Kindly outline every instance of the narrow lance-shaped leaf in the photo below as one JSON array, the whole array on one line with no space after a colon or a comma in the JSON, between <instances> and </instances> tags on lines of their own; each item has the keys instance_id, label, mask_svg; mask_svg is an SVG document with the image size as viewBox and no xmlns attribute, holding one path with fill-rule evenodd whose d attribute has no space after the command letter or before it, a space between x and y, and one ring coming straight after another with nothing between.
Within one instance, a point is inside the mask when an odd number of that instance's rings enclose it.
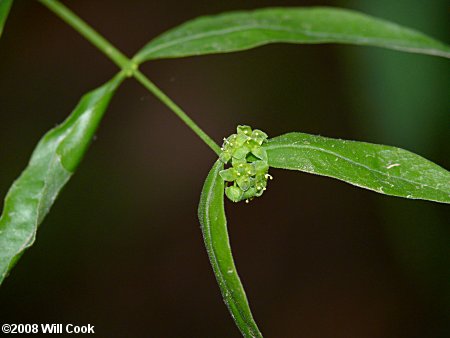
<instances>
[{"instance_id":1,"label":"narrow lance-shaped leaf","mask_svg":"<svg viewBox=\"0 0 450 338\"><path fill-rule=\"evenodd\" d=\"M134 59L139 63L154 59L173 58L240 51L271 43L295 43L299 44L342 43L346 44L374 46L408 52L434 55L450 58L450 47L417 31L392 23L353 11L335 8L319 7L309 8L271 8L249 11L231 12L218 15L201 17L185 23L164 33L147 44L138 52Z\"/></svg>"},{"instance_id":2,"label":"narrow lance-shaped leaf","mask_svg":"<svg viewBox=\"0 0 450 338\"><path fill-rule=\"evenodd\" d=\"M35 149L28 165L19 178L14 182L5 199L3 211L0 221L0 285L10 270L24 251L33 244L38 226L40 225L61 190L73 173L81 160L91 141L112 96L119 85L123 80L124 75L120 74L104 85L90 92L83 97L70 116L60 125L46 133Z\"/></svg>"},{"instance_id":3,"label":"narrow lance-shaped leaf","mask_svg":"<svg viewBox=\"0 0 450 338\"><path fill-rule=\"evenodd\" d=\"M0 0L0 38L2 35L3 29L10 10L13 0Z\"/></svg>"},{"instance_id":4,"label":"narrow lance-shaped leaf","mask_svg":"<svg viewBox=\"0 0 450 338\"><path fill-rule=\"evenodd\" d=\"M227 229L227 225L224 207L224 182L218 173L224 168L222 162L218 160L209 173L204 184L199 205L198 214L208 255L221 291L224 300L236 324L244 337L262 337L260 332L252 316L246 295L236 270L231 251Z\"/></svg>"},{"instance_id":5,"label":"narrow lance-shaped leaf","mask_svg":"<svg viewBox=\"0 0 450 338\"><path fill-rule=\"evenodd\" d=\"M300 133L290 133L270 139L265 146L270 167L295 170L336 178L357 186L384 194L414 199L421 199L446 203L450 203L450 172L434 163L418 155L396 147L359 142L334 139Z\"/></svg>"}]
</instances>

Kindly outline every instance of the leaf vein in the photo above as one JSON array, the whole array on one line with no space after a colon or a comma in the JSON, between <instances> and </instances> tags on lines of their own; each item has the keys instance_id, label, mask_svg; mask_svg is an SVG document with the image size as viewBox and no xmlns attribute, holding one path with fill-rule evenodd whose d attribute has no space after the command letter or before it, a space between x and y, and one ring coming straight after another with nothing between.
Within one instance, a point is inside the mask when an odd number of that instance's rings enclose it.
<instances>
[{"instance_id":1,"label":"leaf vein","mask_svg":"<svg viewBox=\"0 0 450 338\"><path fill-rule=\"evenodd\" d=\"M429 188L433 190L437 190L436 188L423 183L415 182L406 178L399 176L393 175L389 175L382 171L374 169L368 166L358 162L352 160L344 156L332 151L317 147L305 145L270 145L265 148L268 149L291 148L308 149L315 150L321 152L326 153L330 155L335 156L356 166L361 167L371 172L375 172L381 175L389 178L393 178L401 180L409 183L415 185L420 184Z\"/></svg>"},{"instance_id":2,"label":"leaf vein","mask_svg":"<svg viewBox=\"0 0 450 338\"><path fill-rule=\"evenodd\" d=\"M280 26L253 24L251 25L245 25L237 27L210 31L208 32L189 35L160 44L146 51L147 57L157 52L179 44L212 37L219 37L231 33L236 33L254 30L266 30L276 32L281 32L297 34L302 34L309 37L317 37L325 39L339 39L348 40L351 42L368 43L372 41L380 44L387 43L395 44L392 47L398 48L410 51L422 51L426 50L436 55L449 56L449 54L432 48L418 48L404 46L401 40L372 37L367 37L335 33L324 31L319 31L313 32L307 29L291 29ZM283 43L282 39L268 39L264 41L254 42L256 46L278 41ZM285 41L290 42L287 38Z\"/></svg>"}]
</instances>

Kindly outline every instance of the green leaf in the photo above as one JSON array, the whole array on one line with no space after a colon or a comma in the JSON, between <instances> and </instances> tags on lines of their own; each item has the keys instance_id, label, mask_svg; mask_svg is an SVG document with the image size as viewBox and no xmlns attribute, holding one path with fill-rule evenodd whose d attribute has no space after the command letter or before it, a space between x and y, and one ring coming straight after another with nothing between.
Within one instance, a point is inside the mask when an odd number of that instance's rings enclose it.
<instances>
[{"instance_id":1,"label":"green leaf","mask_svg":"<svg viewBox=\"0 0 450 338\"><path fill-rule=\"evenodd\" d=\"M450 203L450 172L428 160L411 152L395 147L360 142L335 139L299 133L290 133L267 140L269 142L264 146L267 152L270 167L301 171L336 178L357 186L384 194L414 199L421 199L446 203Z\"/></svg>"},{"instance_id":2,"label":"green leaf","mask_svg":"<svg viewBox=\"0 0 450 338\"><path fill-rule=\"evenodd\" d=\"M335 43L375 46L408 52L434 55L450 58L450 47L417 31L392 23L353 11L335 8L319 7L309 8L270 8L251 11L231 12L218 15L201 17L185 23L164 33L147 44L138 52L134 59L138 63L154 59L173 58L240 51L271 43L298 43L302 44Z\"/></svg>"},{"instance_id":3,"label":"green leaf","mask_svg":"<svg viewBox=\"0 0 450 338\"><path fill-rule=\"evenodd\" d=\"M0 38L2 35L3 29L10 10L13 0L0 0Z\"/></svg>"},{"instance_id":4,"label":"green leaf","mask_svg":"<svg viewBox=\"0 0 450 338\"><path fill-rule=\"evenodd\" d=\"M24 251L34 243L37 229L55 201L60 191L72 175L88 147L113 94L124 78L124 74L120 74L107 83L83 96L79 103L70 116L60 125L46 133L40 141L34 151L27 167L18 179L14 182L5 199L3 213L0 219L0 284L2 283L9 271Z\"/></svg>"},{"instance_id":5,"label":"green leaf","mask_svg":"<svg viewBox=\"0 0 450 338\"><path fill-rule=\"evenodd\" d=\"M236 270L231 251L227 229L227 225L224 207L224 182L219 173L223 168L223 163L218 159L207 177L203 187L198 212L198 216L200 221L206 249L224 300L236 324L244 337L262 337L262 336L252 316L246 295Z\"/></svg>"}]
</instances>

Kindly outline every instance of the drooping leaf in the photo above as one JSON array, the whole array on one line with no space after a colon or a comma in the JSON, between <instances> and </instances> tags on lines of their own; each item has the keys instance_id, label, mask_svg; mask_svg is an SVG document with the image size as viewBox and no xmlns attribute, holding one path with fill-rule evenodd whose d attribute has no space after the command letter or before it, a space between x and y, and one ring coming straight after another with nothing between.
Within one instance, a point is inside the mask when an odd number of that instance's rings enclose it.
<instances>
[{"instance_id":1,"label":"drooping leaf","mask_svg":"<svg viewBox=\"0 0 450 338\"><path fill-rule=\"evenodd\" d=\"M240 51L271 43L297 43L302 44L339 43L380 47L408 52L434 55L450 58L450 47L417 31L392 23L353 11L336 8L318 7L309 8L271 8L248 11L232 12L211 16L201 17L185 23L164 33L147 44L137 53L134 59L139 63L154 59L173 58Z\"/></svg>"},{"instance_id":2,"label":"drooping leaf","mask_svg":"<svg viewBox=\"0 0 450 338\"><path fill-rule=\"evenodd\" d=\"M2 214L0 218L0 284L2 283L9 271L24 251L34 243L37 229L50 209L60 191L70 178L83 157L90 143L113 94L123 79L123 74L120 74L102 86L84 95L77 106L71 114L62 124L47 132L39 142L33 153L28 165L18 179L14 182L6 196Z\"/></svg>"},{"instance_id":3,"label":"drooping leaf","mask_svg":"<svg viewBox=\"0 0 450 338\"><path fill-rule=\"evenodd\" d=\"M300 133L290 133L270 139L265 146L267 152L269 164L271 167L301 171L336 178L357 186L384 194L414 199L421 199L446 203L450 203L450 172L428 160L411 152L396 147L328 138Z\"/></svg>"},{"instance_id":4,"label":"drooping leaf","mask_svg":"<svg viewBox=\"0 0 450 338\"><path fill-rule=\"evenodd\" d=\"M244 337L262 337L260 332L252 316L246 295L236 270L231 251L227 229L227 223L224 208L224 180L220 177L219 173L224 167L221 161L217 160L207 177L202 190L198 213L205 244L209 258L221 291L224 300L236 324Z\"/></svg>"},{"instance_id":5,"label":"drooping leaf","mask_svg":"<svg viewBox=\"0 0 450 338\"><path fill-rule=\"evenodd\" d=\"M2 35L3 29L10 10L13 0L0 0L0 38Z\"/></svg>"}]
</instances>

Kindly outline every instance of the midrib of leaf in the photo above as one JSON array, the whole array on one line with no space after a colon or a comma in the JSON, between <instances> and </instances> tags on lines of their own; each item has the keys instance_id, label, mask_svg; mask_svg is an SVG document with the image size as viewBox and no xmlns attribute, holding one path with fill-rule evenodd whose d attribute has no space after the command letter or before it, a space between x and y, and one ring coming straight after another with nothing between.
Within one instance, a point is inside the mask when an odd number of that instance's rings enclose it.
<instances>
[{"instance_id":1,"label":"midrib of leaf","mask_svg":"<svg viewBox=\"0 0 450 338\"><path fill-rule=\"evenodd\" d=\"M299 145L294 144L290 145L271 145L264 147L267 149L293 148L306 149L310 149L329 154L335 156L344 160L348 162L353 165L361 167L371 172L373 172L389 178L393 178L401 180L410 183L414 185L420 184L421 186L425 186L431 189L436 190L442 191L426 184L422 183L415 182L400 176L392 175L383 172L369 167L361 163L352 160L346 157L332 151L325 149L308 145ZM310 173L317 173L313 170L309 170L305 169L304 171ZM357 184L351 183L357 185Z\"/></svg>"},{"instance_id":2,"label":"midrib of leaf","mask_svg":"<svg viewBox=\"0 0 450 338\"><path fill-rule=\"evenodd\" d=\"M403 50L412 52L423 51L423 48L414 48L402 46L402 40L376 38L376 37L367 38L367 37L335 33L322 31L312 32L306 29L291 29L278 26L255 24L257 25L244 25L239 27L217 30L204 33L200 33L173 40L157 45L146 53L149 56L154 53L181 43L190 42L203 39L203 38L218 37L229 33L242 32L256 30L265 30L298 34L302 34L308 37L317 37L322 38L325 40L332 38L333 39L341 39L346 41L353 40L357 40L362 43L374 41L380 43L390 43L397 44L397 46L393 45L392 48L402 49ZM268 39L262 42L257 42L245 49L248 49L257 46L264 45L273 42L282 42L282 39ZM438 50L430 49L430 54L449 57L449 54ZM292 39L286 39L285 42L290 42ZM319 41L309 43L321 43Z\"/></svg>"},{"instance_id":3,"label":"midrib of leaf","mask_svg":"<svg viewBox=\"0 0 450 338\"><path fill-rule=\"evenodd\" d=\"M32 245L36 237L36 232L61 190L70 178L81 160L113 94L125 77L123 73L120 73L107 83L83 96L74 110L64 122L45 134L36 147L26 168L7 193L0 218L0 284L25 250Z\"/></svg>"},{"instance_id":4,"label":"midrib of leaf","mask_svg":"<svg viewBox=\"0 0 450 338\"><path fill-rule=\"evenodd\" d=\"M68 175L64 181L67 182L72 174L63 167L61 160L61 155L55 154L51 156L51 161L48 167L47 173L44 180L44 185L38 205L38 211L37 215L36 220L37 225L35 229L40 225L39 220L41 220L42 213L44 218L47 211L46 208L43 208L43 203L45 200L45 198L48 194L49 188L49 181L50 173L54 171L55 164L59 163L61 169L65 171ZM51 202L54 202L56 195L52 195L51 198ZM58 146L62 143L58 142Z\"/></svg>"},{"instance_id":5,"label":"midrib of leaf","mask_svg":"<svg viewBox=\"0 0 450 338\"><path fill-rule=\"evenodd\" d=\"M216 185L217 180L216 179L220 170L222 169L220 165L215 165L214 176L213 183L210 188L207 195L205 211L206 217L206 221L208 237L212 240L211 231L210 211L210 207L212 199ZM234 296L232 290L228 284L221 271L219 262L217 258L215 249L213 245L208 244L209 250L214 261L214 265L216 266L216 277L220 278L219 284L221 283L229 290L228 297L232 298L234 304L227 304L231 306L239 303ZM249 330L252 337L256 337L254 332L250 328L252 324L247 321L245 315L238 306L233 306L240 313L240 319L246 323L246 328Z\"/></svg>"},{"instance_id":6,"label":"midrib of leaf","mask_svg":"<svg viewBox=\"0 0 450 338\"><path fill-rule=\"evenodd\" d=\"M49 180L50 172L55 165L55 163L59 163L61 167L60 167L67 175L64 180L62 184L65 185L72 175L69 171L65 170L61 162L61 157L58 155L53 155L49 164L47 168L47 173L45 177L42 191L39 194L36 216L34 222L34 231L30 235L27 241L20 248L19 253L22 252L33 244L36 236L37 230L40 225L42 220L45 216L48 211L47 208L43 209L43 203L48 193L48 184ZM57 195L51 196L52 201L52 205ZM59 141L58 145L61 143Z\"/></svg>"},{"instance_id":7,"label":"midrib of leaf","mask_svg":"<svg viewBox=\"0 0 450 338\"><path fill-rule=\"evenodd\" d=\"M55 166L59 165L58 171L60 169L65 177L59 183L63 186L65 185L72 175L72 173L64 168L61 161L61 156L57 152L59 145L63 142L65 138L75 127L74 125L63 131L63 133L57 137L55 141L51 143L51 147L46 149L47 154L51 154L50 158L46 167L46 173L43 180L42 179L43 184L42 188L36 196L36 211L32 213L33 230L22 244L16 251L16 256L22 253L34 243L36 236L37 230L46 214L48 213L48 202L45 206L44 204L49 197L52 205L58 193L58 192L50 197L49 190L49 183L51 180L51 175L53 176L55 172ZM40 159L31 158L30 163L30 167L34 166L35 171L39 166ZM15 263L14 256L8 268L1 273L0 284L6 274L12 267L11 265ZM6 206L10 197L9 193L4 204ZM64 124L58 127L59 131L64 128ZM20 182L21 177L19 177L16 182ZM58 177L62 178L61 173L59 173ZM52 132L57 133L58 129ZM83 115L91 112L87 111ZM4 218L1 216L0 221ZM70 123L69 119L66 123ZM26 175L30 173L27 171Z\"/></svg>"},{"instance_id":8,"label":"midrib of leaf","mask_svg":"<svg viewBox=\"0 0 450 338\"><path fill-rule=\"evenodd\" d=\"M450 58L450 49L445 44L418 31L389 21L354 11L333 7L317 7L301 8L291 7L279 8L275 7L248 11L240 11L202 17L185 23L164 33L150 42L139 51L133 59L137 62L161 58L173 58L198 55L231 52L248 49L272 43L293 43L308 44L331 43L347 43L357 45L369 45L391 49L446 57ZM246 41L244 45L228 46L222 39L229 38L232 43L236 37L232 33L237 33L240 38L249 36L253 32L262 31L266 35L255 41ZM368 25L372 29L364 36L364 30L359 34L356 30L350 29L356 19L356 25ZM212 43L213 50L202 50L208 45L201 45L202 39ZM343 27L347 22L350 32L336 32L335 28ZM270 37L271 33L284 33L291 36ZM330 27L322 20L328 16L331 18ZM187 51L182 50L185 45L190 45ZM379 27L378 31L374 29L373 25ZM175 48L180 44L180 49ZM344 22L339 26L340 21Z\"/></svg>"},{"instance_id":9,"label":"midrib of leaf","mask_svg":"<svg viewBox=\"0 0 450 338\"><path fill-rule=\"evenodd\" d=\"M66 138L72 131L76 129L79 123L97 109L100 103L101 99L100 99L87 110L85 111L78 117L76 122L72 124L70 128L65 129L63 133L56 139L51 150L51 156L49 164L47 167L44 184L38 204L36 222L35 233L42 220L41 215L45 216L48 211L46 205L43 209L43 204L46 200L46 196L51 197L50 204L54 204L53 203L58 194L58 192L52 196L48 196L50 177L50 175L53 175L54 169L59 163L59 169L60 169L67 173L67 176L62 184L64 186L67 181L69 180L73 173L65 168L63 164L61 155L58 151L59 146L63 143ZM70 119L66 123L70 124ZM64 128L63 124L60 129Z\"/></svg>"}]
</instances>

